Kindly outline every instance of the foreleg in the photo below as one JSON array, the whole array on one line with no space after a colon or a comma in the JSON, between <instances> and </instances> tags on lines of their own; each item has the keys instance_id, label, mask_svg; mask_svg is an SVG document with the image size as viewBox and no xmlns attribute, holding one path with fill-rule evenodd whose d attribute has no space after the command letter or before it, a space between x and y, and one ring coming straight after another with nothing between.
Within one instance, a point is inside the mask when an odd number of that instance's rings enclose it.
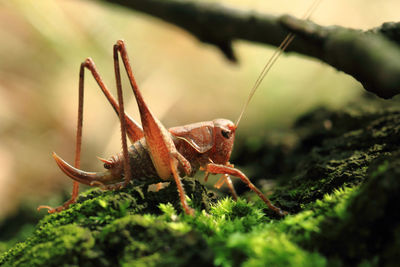
<instances>
[{"instance_id":1,"label":"foreleg","mask_svg":"<svg viewBox=\"0 0 400 267\"><path fill-rule=\"evenodd\" d=\"M91 58L87 58L81 65L82 79L83 82L83 75L82 68L87 68L91 73L93 77L99 86L105 96L111 105L118 116L119 116L119 106L117 102L108 89L102 79L95 65L95 64ZM127 132L129 138L131 143L133 143L143 137L143 131L141 126L133 119L129 115L125 113L125 117Z\"/></svg>"},{"instance_id":2,"label":"foreleg","mask_svg":"<svg viewBox=\"0 0 400 267\"><path fill-rule=\"evenodd\" d=\"M231 179L229 175L224 173L214 186L215 188L220 189L224 183L226 183L229 189L234 200L237 201L237 194Z\"/></svg>"}]
</instances>

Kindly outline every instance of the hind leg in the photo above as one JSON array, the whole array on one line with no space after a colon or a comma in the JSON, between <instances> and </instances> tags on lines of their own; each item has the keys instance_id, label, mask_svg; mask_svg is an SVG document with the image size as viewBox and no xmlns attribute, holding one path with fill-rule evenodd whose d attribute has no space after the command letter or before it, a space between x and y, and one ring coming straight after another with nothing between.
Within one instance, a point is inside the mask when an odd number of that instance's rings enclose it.
<instances>
[{"instance_id":1,"label":"hind leg","mask_svg":"<svg viewBox=\"0 0 400 267\"><path fill-rule=\"evenodd\" d=\"M118 115L120 114L121 110L119 105L110 92L107 88L102 79L96 68L95 64L91 58L87 58L80 66L79 79L79 87L78 118L76 139L74 167L79 169L80 167L81 148L82 140L83 116L84 94L84 77L85 67L89 70L109 102L117 114ZM143 130L129 115L125 114L124 110L122 108L122 114L124 114L126 132L129 138L132 143L139 139L143 137ZM71 198L67 201L61 206L54 208L44 205L38 207L38 210L44 208L48 209L48 212L51 213L58 212L68 208L71 204L75 203L79 193L79 182L74 181L72 193Z\"/></svg>"},{"instance_id":2,"label":"hind leg","mask_svg":"<svg viewBox=\"0 0 400 267\"><path fill-rule=\"evenodd\" d=\"M186 202L184 189L177 170L179 165L182 166L187 174L191 174L191 165L177 150L169 132L163 125L153 114L145 102L134 77L124 42L120 39L114 47L114 62L117 85L117 88L121 87L121 82L119 66L119 60L118 53L120 54L132 88L139 110L145 139L148 146L152 161L159 177L164 180L170 180L172 175L176 183L178 190L181 203L183 208L186 213L192 215L193 211Z\"/></svg>"}]
</instances>

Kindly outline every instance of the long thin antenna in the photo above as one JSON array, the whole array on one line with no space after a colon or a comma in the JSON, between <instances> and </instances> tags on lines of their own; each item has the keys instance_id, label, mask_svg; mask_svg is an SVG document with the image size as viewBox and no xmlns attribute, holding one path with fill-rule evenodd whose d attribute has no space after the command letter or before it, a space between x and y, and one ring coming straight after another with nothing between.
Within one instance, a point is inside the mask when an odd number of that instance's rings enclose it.
<instances>
[{"instance_id":1,"label":"long thin antenna","mask_svg":"<svg viewBox=\"0 0 400 267\"><path fill-rule=\"evenodd\" d=\"M282 42L279 46L274 52L273 54L268 60L261 72L252 88L248 98L244 105L238 118L235 124L236 126L237 127L247 107L255 92L258 88L261 83L276 61L279 57L285 50L295 37L295 34L291 33L289 33ZM316 9L322 0L315 0L303 16L302 19L304 19L308 20Z\"/></svg>"}]
</instances>

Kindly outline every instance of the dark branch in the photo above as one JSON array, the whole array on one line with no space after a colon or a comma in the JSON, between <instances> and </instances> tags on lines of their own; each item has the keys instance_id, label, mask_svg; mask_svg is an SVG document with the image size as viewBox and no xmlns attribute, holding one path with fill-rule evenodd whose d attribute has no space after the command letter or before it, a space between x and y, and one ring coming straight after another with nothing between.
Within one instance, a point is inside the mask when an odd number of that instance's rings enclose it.
<instances>
[{"instance_id":1,"label":"dark branch","mask_svg":"<svg viewBox=\"0 0 400 267\"><path fill-rule=\"evenodd\" d=\"M390 98L400 93L400 48L396 41L392 31L386 31L388 25L372 30L364 32L357 30L345 28L337 26L327 27L322 27L310 22L306 22L287 16L281 19L282 25L284 25L298 36L298 39L304 39L311 46L305 50L298 49L293 45L289 49L317 58L342 71L352 76L360 82L366 90L370 91L383 98Z\"/></svg>"},{"instance_id":2,"label":"dark branch","mask_svg":"<svg viewBox=\"0 0 400 267\"><path fill-rule=\"evenodd\" d=\"M400 23L385 23L380 27L364 32L337 26L329 27L320 26L311 22L301 20L288 16L277 17L246 11L241 11L214 4L204 4L197 2L174 0L102 0L107 2L114 3L146 13L183 28L195 36L201 41L212 44L218 47L228 59L235 61L236 59L232 45L232 41L238 39L278 46L290 30L297 35L293 43L289 46L288 50L317 58L342 71L352 76L360 82L365 89L383 98L389 98L400 93Z\"/></svg>"}]
</instances>

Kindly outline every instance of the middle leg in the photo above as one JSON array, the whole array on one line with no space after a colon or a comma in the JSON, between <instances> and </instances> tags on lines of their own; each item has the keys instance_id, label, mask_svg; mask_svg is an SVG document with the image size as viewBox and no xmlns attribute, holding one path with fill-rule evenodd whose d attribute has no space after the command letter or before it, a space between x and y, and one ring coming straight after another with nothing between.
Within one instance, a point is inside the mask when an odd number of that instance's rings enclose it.
<instances>
[{"instance_id":1,"label":"middle leg","mask_svg":"<svg viewBox=\"0 0 400 267\"><path fill-rule=\"evenodd\" d=\"M223 174L219 180L218 180L214 186L215 188L220 189L223 185L225 183L227 184L228 188L231 193L232 196L235 201L237 201L237 194L231 179L229 175L227 174Z\"/></svg>"}]
</instances>

